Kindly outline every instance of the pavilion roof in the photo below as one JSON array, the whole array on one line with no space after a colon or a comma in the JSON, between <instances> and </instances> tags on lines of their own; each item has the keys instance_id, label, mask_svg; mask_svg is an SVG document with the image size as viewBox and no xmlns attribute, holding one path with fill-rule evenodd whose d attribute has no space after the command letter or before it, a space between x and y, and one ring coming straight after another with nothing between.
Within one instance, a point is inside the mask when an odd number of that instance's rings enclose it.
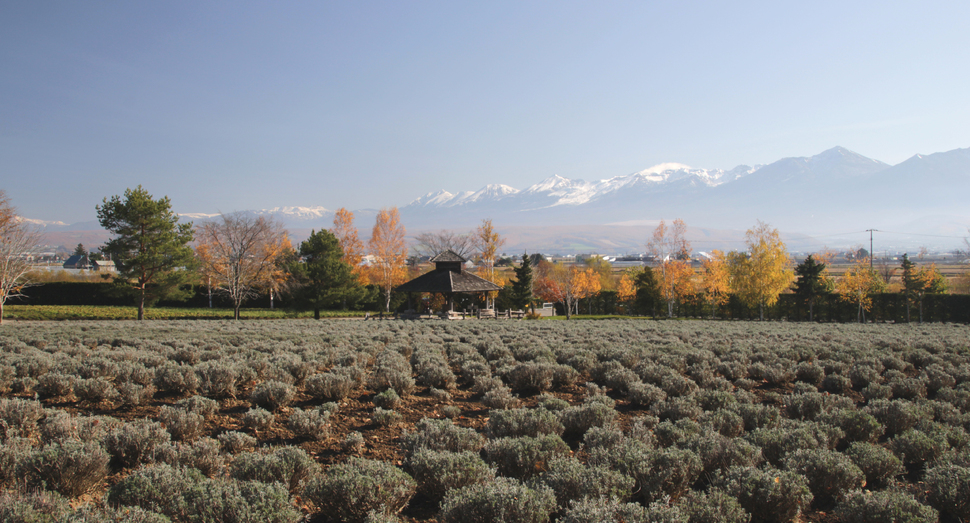
<instances>
[{"instance_id":1,"label":"pavilion roof","mask_svg":"<svg viewBox=\"0 0 970 523\"><path fill-rule=\"evenodd\" d=\"M502 290L499 285L464 271L440 271L434 270L401 285L394 290L401 292L459 293L467 293L497 291Z\"/></svg>"},{"instance_id":2,"label":"pavilion roof","mask_svg":"<svg viewBox=\"0 0 970 523\"><path fill-rule=\"evenodd\" d=\"M444 262L457 262L464 263L468 260L453 251L449 249L437 254L428 261L433 263Z\"/></svg>"}]
</instances>

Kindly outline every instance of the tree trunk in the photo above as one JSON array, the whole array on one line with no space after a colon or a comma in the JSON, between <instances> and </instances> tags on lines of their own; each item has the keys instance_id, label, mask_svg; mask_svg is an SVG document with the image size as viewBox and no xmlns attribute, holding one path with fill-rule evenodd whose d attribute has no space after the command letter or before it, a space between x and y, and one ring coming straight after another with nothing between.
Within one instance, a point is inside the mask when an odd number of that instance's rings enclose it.
<instances>
[{"instance_id":1,"label":"tree trunk","mask_svg":"<svg viewBox=\"0 0 970 523\"><path fill-rule=\"evenodd\" d=\"M910 310L911 308L909 297L908 296L904 299L906 299L906 321L908 324L911 320Z\"/></svg>"},{"instance_id":2,"label":"tree trunk","mask_svg":"<svg viewBox=\"0 0 970 523\"><path fill-rule=\"evenodd\" d=\"M318 308L314 308L314 318L315 320L319 320L320 318L320 309Z\"/></svg>"},{"instance_id":3,"label":"tree trunk","mask_svg":"<svg viewBox=\"0 0 970 523\"><path fill-rule=\"evenodd\" d=\"M234 307L234 320L239 320L240 318L240 304L236 303Z\"/></svg>"},{"instance_id":4,"label":"tree trunk","mask_svg":"<svg viewBox=\"0 0 970 523\"><path fill-rule=\"evenodd\" d=\"M668 309L668 318L672 318L673 316L673 300L669 300L667 301Z\"/></svg>"},{"instance_id":5,"label":"tree trunk","mask_svg":"<svg viewBox=\"0 0 970 523\"><path fill-rule=\"evenodd\" d=\"M813 319L813 303L811 302L809 302L809 310L810 316L809 321L811 322L815 321Z\"/></svg>"},{"instance_id":6,"label":"tree trunk","mask_svg":"<svg viewBox=\"0 0 970 523\"><path fill-rule=\"evenodd\" d=\"M759 303L759 321L764 321L764 303L762 302L763 303Z\"/></svg>"},{"instance_id":7,"label":"tree trunk","mask_svg":"<svg viewBox=\"0 0 970 523\"><path fill-rule=\"evenodd\" d=\"M919 303L919 323L922 324L923 322L923 298L924 297L920 296Z\"/></svg>"},{"instance_id":8,"label":"tree trunk","mask_svg":"<svg viewBox=\"0 0 970 523\"><path fill-rule=\"evenodd\" d=\"M145 285L141 283L141 293L139 303L137 318L139 320L144 320L145 302Z\"/></svg>"},{"instance_id":9,"label":"tree trunk","mask_svg":"<svg viewBox=\"0 0 970 523\"><path fill-rule=\"evenodd\" d=\"M0 301L0 325L2 325L3 321L3 312L4 302L2 301Z\"/></svg>"}]
</instances>

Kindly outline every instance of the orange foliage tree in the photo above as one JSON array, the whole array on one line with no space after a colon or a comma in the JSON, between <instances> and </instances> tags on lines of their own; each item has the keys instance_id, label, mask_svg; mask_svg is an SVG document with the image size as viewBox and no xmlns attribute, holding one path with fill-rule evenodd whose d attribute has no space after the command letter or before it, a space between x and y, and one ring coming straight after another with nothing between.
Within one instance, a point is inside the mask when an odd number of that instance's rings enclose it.
<instances>
[{"instance_id":1,"label":"orange foliage tree","mask_svg":"<svg viewBox=\"0 0 970 523\"><path fill-rule=\"evenodd\" d=\"M577 299L576 312L578 315L578 301L582 299L588 299L594 296L600 292L602 287L600 275L594 268L588 268L584 270L575 267L571 270L573 281L573 285ZM592 314L592 300L589 300L589 313Z\"/></svg>"},{"instance_id":2,"label":"orange foliage tree","mask_svg":"<svg viewBox=\"0 0 970 523\"><path fill-rule=\"evenodd\" d=\"M375 258L370 271L370 281L378 285L382 292L385 302L385 311L389 312L391 295L393 288L404 281L408 274L406 265L407 257L407 247L405 241L405 227L400 223L399 210L395 207L388 209L383 209L378 213L369 243L370 254Z\"/></svg>"},{"instance_id":3,"label":"orange foliage tree","mask_svg":"<svg viewBox=\"0 0 970 523\"><path fill-rule=\"evenodd\" d=\"M567 319L571 318L573 307L576 297L575 281L571 269L560 263L541 262L537 267L537 276L535 285L536 295L548 302L558 302L563 304Z\"/></svg>"},{"instance_id":4,"label":"orange foliage tree","mask_svg":"<svg viewBox=\"0 0 970 523\"><path fill-rule=\"evenodd\" d=\"M623 306L625 311L627 306L629 306L636 297L636 286L634 280L630 275L631 274L625 272L620 278L617 287L617 299Z\"/></svg>"},{"instance_id":5,"label":"orange foliage tree","mask_svg":"<svg viewBox=\"0 0 970 523\"><path fill-rule=\"evenodd\" d=\"M264 291L273 291L285 278L283 262L293 251L287 232L281 223L272 218L241 213L221 215L221 220L204 223L199 229L196 255L201 265L201 272L217 290L226 293L233 303L234 319L239 319L242 303Z\"/></svg>"},{"instance_id":6,"label":"orange foliage tree","mask_svg":"<svg viewBox=\"0 0 970 523\"><path fill-rule=\"evenodd\" d=\"M340 208L335 212L334 225L331 231L337 239L343 253L341 260L349 265L352 273L357 279L360 285L368 285L367 273L362 265L364 246L359 238L357 228L353 225L354 216L352 212L344 208Z\"/></svg>"},{"instance_id":7,"label":"orange foliage tree","mask_svg":"<svg viewBox=\"0 0 970 523\"><path fill-rule=\"evenodd\" d=\"M674 303L689 296L693 291L693 285L691 281L693 271L690 266L690 244L685 237L687 228L685 223L677 218L669 229L662 219L647 245L648 251L656 257L658 266L659 285L662 297L668 304L668 317L672 317Z\"/></svg>"}]
</instances>

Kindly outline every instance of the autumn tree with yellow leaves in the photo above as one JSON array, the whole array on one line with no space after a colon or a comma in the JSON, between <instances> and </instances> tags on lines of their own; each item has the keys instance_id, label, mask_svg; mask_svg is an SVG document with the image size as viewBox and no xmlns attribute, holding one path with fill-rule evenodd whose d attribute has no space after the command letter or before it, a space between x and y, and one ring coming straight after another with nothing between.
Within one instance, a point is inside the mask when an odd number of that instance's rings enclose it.
<instances>
[{"instance_id":1,"label":"autumn tree with yellow leaves","mask_svg":"<svg viewBox=\"0 0 970 523\"><path fill-rule=\"evenodd\" d=\"M835 283L835 292L840 295L840 299L844 301L857 304L858 308L857 318L860 323L865 323L865 312L871 310L872 304L872 295L882 290L885 284L881 277L870 266L868 258L859 258L854 266L849 268Z\"/></svg>"},{"instance_id":2,"label":"autumn tree with yellow leaves","mask_svg":"<svg viewBox=\"0 0 970 523\"><path fill-rule=\"evenodd\" d=\"M740 253L735 251L728 254L727 261L730 278L729 284L741 301L750 307L758 306L759 311L759 319L764 320L764 309L775 304L778 300L778 296L789 287L795 277L790 257L777 229L773 229L766 223L758 221L757 225L746 232L747 252Z\"/></svg>"},{"instance_id":3,"label":"autumn tree with yellow leaves","mask_svg":"<svg viewBox=\"0 0 970 523\"><path fill-rule=\"evenodd\" d=\"M625 313L636 297L637 291L635 281L629 272L624 272L621 276L617 285L617 301L623 305Z\"/></svg>"},{"instance_id":4,"label":"autumn tree with yellow leaves","mask_svg":"<svg viewBox=\"0 0 970 523\"><path fill-rule=\"evenodd\" d=\"M602 287L600 274L592 267L584 269L574 268L571 270L573 280L572 285L575 290L576 302L576 313L579 313L578 308L579 300L583 299L587 299L589 304L589 314L592 314L592 306L590 298L596 295L601 291Z\"/></svg>"},{"instance_id":5,"label":"autumn tree with yellow leaves","mask_svg":"<svg viewBox=\"0 0 970 523\"><path fill-rule=\"evenodd\" d=\"M350 266L353 274L361 286L369 284L366 270L362 263L364 252L364 246L358 235L358 229L353 225L354 214L345 208L340 208L335 213L332 232L337 239L343 254L341 260Z\"/></svg>"},{"instance_id":6,"label":"autumn tree with yellow leaves","mask_svg":"<svg viewBox=\"0 0 970 523\"><path fill-rule=\"evenodd\" d=\"M405 241L405 228L400 222L398 208L394 207L389 209L385 208L378 213L371 237L368 243L370 252L374 258L369 277L371 282L376 284L380 289L385 302L385 311L389 312L390 306L391 294L395 286L404 282L407 276L407 247Z\"/></svg>"},{"instance_id":7,"label":"autumn tree with yellow leaves","mask_svg":"<svg viewBox=\"0 0 970 523\"><path fill-rule=\"evenodd\" d=\"M705 299L711 310L711 318L715 317L718 309L729 301L730 295L730 274L728 267L727 258L721 250L712 250L710 258L703 260L700 278L700 283L703 289Z\"/></svg>"},{"instance_id":8,"label":"autumn tree with yellow leaves","mask_svg":"<svg viewBox=\"0 0 970 523\"><path fill-rule=\"evenodd\" d=\"M255 297L261 292L274 292L287 277L283 262L294 253L287 232L280 221L266 216L256 216L246 213L234 213L221 216L218 220L205 223L198 229L196 254L201 266L201 274L210 282L214 289L227 294L233 305L235 319L239 319L241 305L245 300Z\"/></svg>"},{"instance_id":9,"label":"autumn tree with yellow leaves","mask_svg":"<svg viewBox=\"0 0 970 523\"><path fill-rule=\"evenodd\" d=\"M491 219L484 219L481 224L472 235L472 241L477 253L480 263L477 271L479 277L502 286L507 279L498 277L494 268L499 249L504 245L506 240L495 231ZM487 293L487 300L486 307L490 308L491 303L497 295L497 291Z\"/></svg>"},{"instance_id":10,"label":"autumn tree with yellow leaves","mask_svg":"<svg viewBox=\"0 0 970 523\"><path fill-rule=\"evenodd\" d=\"M668 310L668 317L673 317L673 309L676 302L684 299L693 294L693 271L690 260L690 244L685 237L687 226L681 219L675 219L672 226L668 228L662 219L647 244L647 249L656 259L658 264L657 269L661 297L666 301Z\"/></svg>"}]
</instances>

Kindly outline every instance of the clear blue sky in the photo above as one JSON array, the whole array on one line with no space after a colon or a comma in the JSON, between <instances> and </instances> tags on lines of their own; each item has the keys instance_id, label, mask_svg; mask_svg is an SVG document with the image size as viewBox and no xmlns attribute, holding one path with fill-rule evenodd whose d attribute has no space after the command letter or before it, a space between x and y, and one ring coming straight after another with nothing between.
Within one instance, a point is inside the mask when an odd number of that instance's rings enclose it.
<instances>
[{"instance_id":1,"label":"clear blue sky","mask_svg":"<svg viewBox=\"0 0 970 523\"><path fill-rule=\"evenodd\" d=\"M26 217L74 222L95 219L94 207L104 198L141 184L157 196L169 195L178 212L217 212L291 205L360 208L400 205L434 189L473 190L487 183L504 183L521 189L553 174L590 180L626 174L666 161L714 169L769 162L788 156L810 156L837 144L892 165L913 155L970 146L970 2L568 2L101 2L0 0L0 184Z\"/></svg>"}]
</instances>

